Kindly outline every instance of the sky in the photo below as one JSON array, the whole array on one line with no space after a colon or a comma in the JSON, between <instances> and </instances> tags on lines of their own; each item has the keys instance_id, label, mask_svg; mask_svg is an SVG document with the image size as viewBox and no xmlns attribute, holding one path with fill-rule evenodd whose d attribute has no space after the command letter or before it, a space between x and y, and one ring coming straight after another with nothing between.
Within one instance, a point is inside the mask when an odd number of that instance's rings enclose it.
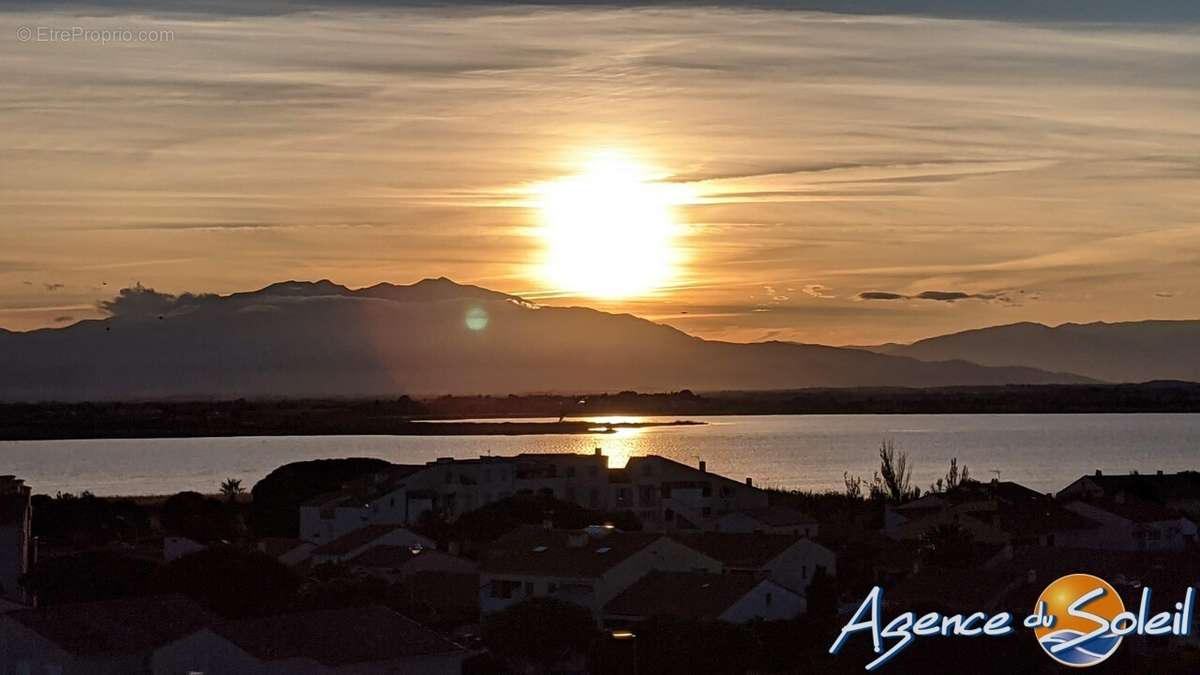
<instances>
[{"instance_id":1,"label":"sky","mask_svg":"<svg viewBox=\"0 0 1200 675\"><path fill-rule=\"evenodd\" d=\"M583 5L419 7L385 3L248 11L258 5L214 3L183 11L175 4L112 4L88 11L44 2L0 11L0 328L27 330L104 316L99 304L137 282L164 292L236 292L287 279L329 279L353 287L442 276L550 303L634 313L713 340L878 344L1021 320L1047 323L1200 318L1200 25L1196 18L1088 21L1088 17L859 15L731 6L605 7ZM578 173L589 153L615 150L654 170L657 180L695 196L676 208L678 269L668 284L621 299L588 297L557 288L539 272L538 186ZM49 39L48 29L133 32L113 42Z\"/></svg>"}]
</instances>

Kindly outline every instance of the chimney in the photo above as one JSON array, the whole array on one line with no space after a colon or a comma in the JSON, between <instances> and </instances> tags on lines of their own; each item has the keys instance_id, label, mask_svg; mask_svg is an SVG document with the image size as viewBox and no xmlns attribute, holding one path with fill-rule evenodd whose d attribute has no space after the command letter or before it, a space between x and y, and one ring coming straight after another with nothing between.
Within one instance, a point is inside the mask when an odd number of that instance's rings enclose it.
<instances>
[{"instance_id":1,"label":"chimney","mask_svg":"<svg viewBox=\"0 0 1200 675\"><path fill-rule=\"evenodd\" d=\"M699 463L699 471L702 473L706 473L706 463L704 460L700 460Z\"/></svg>"},{"instance_id":2,"label":"chimney","mask_svg":"<svg viewBox=\"0 0 1200 675\"><path fill-rule=\"evenodd\" d=\"M1158 469L1160 470L1157 470L1156 475L1161 477L1162 476L1164 475L1164 471L1162 469Z\"/></svg>"},{"instance_id":3,"label":"chimney","mask_svg":"<svg viewBox=\"0 0 1200 675\"><path fill-rule=\"evenodd\" d=\"M1103 475L1101 470L1100 469L1096 469L1094 474L1096 477L1100 477Z\"/></svg>"},{"instance_id":4,"label":"chimney","mask_svg":"<svg viewBox=\"0 0 1200 675\"><path fill-rule=\"evenodd\" d=\"M745 480L745 485L749 487L753 487L753 481L751 477L746 477Z\"/></svg>"},{"instance_id":5,"label":"chimney","mask_svg":"<svg viewBox=\"0 0 1200 675\"><path fill-rule=\"evenodd\" d=\"M595 449L594 447L594 456L602 456L602 450L600 447L596 447Z\"/></svg>"}]
</instances>

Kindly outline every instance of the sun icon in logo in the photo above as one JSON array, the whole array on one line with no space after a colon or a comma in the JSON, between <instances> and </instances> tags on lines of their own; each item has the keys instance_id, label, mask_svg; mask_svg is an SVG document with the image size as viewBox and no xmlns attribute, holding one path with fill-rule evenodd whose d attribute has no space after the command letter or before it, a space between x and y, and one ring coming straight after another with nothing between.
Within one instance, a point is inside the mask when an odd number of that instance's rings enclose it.
<instances>
[{"instance_id":1,"label":"sun icon in logo","mask_svg":"<svg viewBox=\"0 0 1200 675\"><path fill-rule=\"evenodd\" d=\"M1124 604L1115 589L1103 579L1087 574L1072 574L1057 579L1045 588L1038 600L1036 611L1053 618L1052 625L1035 628L1035 634L1041 647L1051 658L1063 665L1080 668L1097 665L1114 655L1123 638L1113 633L1111 624L1116 617L1125 611ZM1111 625L1105 625L1088 618L1082 614L1099 617Z\"/></svg>"}]
</instances>

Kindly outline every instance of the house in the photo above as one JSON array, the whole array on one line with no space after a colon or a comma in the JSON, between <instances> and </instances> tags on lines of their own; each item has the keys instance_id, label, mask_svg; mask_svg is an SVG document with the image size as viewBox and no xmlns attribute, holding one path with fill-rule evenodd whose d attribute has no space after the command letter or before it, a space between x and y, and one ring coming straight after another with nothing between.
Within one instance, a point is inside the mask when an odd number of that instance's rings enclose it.
<instances>
[{"instance_id":1,"label":"house","mask_svg":"<svg viewBox=\"0 0 1200 675\"><path fill-rule=\"evenodd\" d=\"M1098 527L1096 523L1065 509L1051 496L1042 494L1014 482L994 480L987 483L970 481L943 493L932 493L898 506L886 505L884 535L898 541L919 541L925 534L938 527L951 526L965 530L975 542L988 545L1028 545L1053 546L1076 540Z\"/></svg>"},{"instance_id":2,"label":"house","mask_svg":"<svg viewBox=\"0 0 1200 675\"><path fill-rule=\"evenodd\" d=\"M654 571L645 576L608 603L604 609L605 623L610 626L630 625L654 616L664 616L705 621L721 621L739 624L754 620L789 620L805 612L807 603L803 596L768 579L749 575L696 572L666 572Z\"/></svg>"},{"instance_id":3,"label":"house","mask_svg":"<svg viewBox=\"0 0 1200 675\"><path fill-rule=\"evenodd\" d=\"M374 547L383 546L400 546L424 549L436 549L436 543L428 538L398 525L368 525L352 531L332 541L317 547L311 551L309 558L313 564L345 562L361 554Z\"/></svg>"},{"instance_id":4,"label":"house","mask_svg":"<svg viewBox=\"0 0 1200 675\"><path fill-rule=\"evenodd\" d=\"M21 576L28 572L35 557L31 534L32 511L31 504L31 490L22 480L10 475L0 476L0 600L26 605L32 601L19 582Z\"/></svg>"},{"instance_id":5,"label":"house","mask_svg":"<svg viewBox=\"0 0 1200 675\"><path fill-rule=\"evenodd\" d=\"M212 623L214 618L189 599L180 595L167 595L100 602L58 605L44 608L19 610L0 615L0 673L53 673L61 675L124 675L147 672L154 649Z\"/></svg>"},{"instance_id":6,"label":"house","mask_svg":"<svg viewBox=\"0 0 1200 675\"><path fill-rule=\"evenodd\" d=\"M393 465L386 470L374 473L343 485L339 490L315 496L302 503L299 509L299 535L302 540L318 544L329 542L364 526L373 523L408 524L417 522L420 513L409 514L405 509L409 504L394 505L384 513L380 513L380 503L386 503L385 497L403 486L408 478L424 469L422 465Z\"/></svg>"},{"instance_id":7,"label":"house","mask_svg":"<svg viewBox=\"0 0 1200 675\"><path fill-rule=\"evenodd\" d=\"M836 554L810 539L781 535L710 532L676 535L684 545L720 562L725 573L765 577L799 594L804 595L818 569L831 576L836 575Z\"/></svg>"},{"instance_id":8,"label":"house","mask_svg":"<svg viewBox=\"0 0 1200 675\"><path fill-rule=\"evenodd\" d=\"M1076 536L1060 538L1069 546L1080 548L1094 548L1118 551L1182 551L1195 547L1197 540L1197 523L1175 510L1156 502L1147 501L1120 491L1115 496L1108 498L1081 499L1064 504L1066 509L1099 524L1097 528L1082 532Z\"/></svg>"},{"instance_id":9,"label":"house","mask_svg":"<svg viewBox=\"0 0 1200 675\"><path fill-rule=\"evenodd\" d=\"M414 673L433 675L459 675L466 652L460 647L405 617L383 607L352 608L303 612L222 622L195 631L157 649L153 655L151 672L155 675L296 675Z\"/></svg>"},{"instance_id":10,"label":"house","mask_svg":"<svg viewBox=\"0 0 1200 675\"><path fill-rule=\"evenodd\" d=\"M348 564L353 570L393 582L398 582L426 572L478 575L479 565L474 561L431 548L412 546L379 545L373 546L357 556L349 560Z\"/></svg>"},{"instance_id":11,"label":"house","mask_svg":"<svg viewBox=\"0 0 1200 675\"><path fill-rule=\"evenodd\" d=\"M722 567L719 561L662 534L643 532L625 532L599 526L579 531L558 530L528 526L519 528L497 540L489 550L480 570L480 607L483 614L498 611L532 597L551 597L580 605L590 610L599 623L605 604L651 571L693 571L720 572Z\"/></svg>"},{"instance_id":12,"label":"house","mask_svg":"<svg viewBox=\"0 0 1200 675\"><path fill-rule=\"evenodd\" d=\"M712 530L718 517L738 511L766 508L768 504L767 492L754 487L751 479L741 482L708 472L706 462L700 461L697 468L656 455L630 457L624 469L610 471L609 509L615 511L633 511L647 530L665 531L688 530Z\"/></svg>"},{"instance_id":13,"label":"house","mask_svg":"<svg viewBox=\"0 0 1200 675\"><path fill-rule=\"evenodd\" d=\"M1194 522L1200 522L1200 472L1188 471L1169 474L1159 471L1154 474L1127 474L1106 475L1098 470L1092 475L1085 475L1061 490L1056 495L1060 500L1067 501L1113 498L1121 493L1147 502L1157 503L1187 516Z\"/></svg>"},{"instance_id":14,"label":"house","mask_svg":"<svg viewBox=\"0 0 1200 675\"><path fill-rule=\"evenodd\" d=\"M796 510L785 507L772 506L764 508L752 509L732 512L716 518L713 530L721 532L783 534L814 539L819 535L819 525L813 517Z\"/></svg>"}]
</instances>

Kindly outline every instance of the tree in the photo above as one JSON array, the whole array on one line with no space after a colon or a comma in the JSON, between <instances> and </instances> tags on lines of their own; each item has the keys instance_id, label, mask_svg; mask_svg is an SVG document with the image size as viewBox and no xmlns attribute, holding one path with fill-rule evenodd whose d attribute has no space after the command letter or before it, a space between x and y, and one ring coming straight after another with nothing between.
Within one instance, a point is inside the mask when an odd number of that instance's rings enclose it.
<instances>
[{"instance_id":1,"label":"tree","mask_svg":"<svg viewBox=\"0 0 1200 675\"><path fill-rule=\"evenodd\" d=\"M177 592L188 596L220 615L231 618L277 613L287 609L295 600L300 580L290 569L272 557L256 551L245 551L226 546L215 546L174 560L162 567L153 583L158 592Z\"/></svg>"},{"instance_id":2,"label":"tree","mask_svg":"<svg viewBox=\"0 0 1200 675\"><path fill-rule=\"evenodd\" d=\"M549 598L533 598L488 616L483 623L482 638L490 652L520 672L550 672L558 664L583 656L599 633L590 612L580 606Z\"/></svg>"},{"instance_id":3,"label":"tree","mask_svg":"<svg viewBox=\"0 0 1200 675\"><path fill-rule=\"evenodd\" d=\"M897 451L891 439L884 439L879 447L880 469L875 475L871 490L873 497L888 499L895 502L904 502L919 496L919 489L911 486L911 475L912 469L908 461L908 454L902 451Z\"/></svg>"},{"instance_id":4,"label":"tree","mask_svg":"<svg viewBox=\"0 0 1200 675\"><path fill-rule=\"evenodd\" d=\"M958 459L955 457L950 459L950 465L947 473L944 478L940 478L930 486L930 491L935 493L948 492L954 489L960 485L971 481L970 477L969 468L964 464L960 472L958 465Z\"/></svg>"},{"instance_id":5,"label":"tree","mask_svg":"<svg viewBox=\"0 0 1200 675\"><path fill-rule=\"evenodd\" d=\"M962 568L970 565L974 555L974 538L972 534L957 524L945 523L934 527L924 533L921 538L921 550L928 562L933 565L941 567Z\"/></svg>"},{"instance_id":6,"label":"tree","mask_svg":"<svg viewBox=\"0 0 1200 675\"><path fill-rule=\"evenodd\" d=\"M64 556L50 557L39 561L20 581L23 587L37 596L40 605L109 600L144 595L150 592L152 578L157 568L158 564L139 558L126 557L103 551L96 551Z\"/></svg>"},{"instance_id":7,"label":"tree","mask_svg":"<svg viewBox=\"0 0 1200 675\"><path fill-rule=\"evenodd\" d=\"M218 540L228 541L241 536L242 525L231 506L193 491L185 491L172 496L165 501L162 508L162 524L167 532L187 537L202 542Z\"/></svg>"},{"instance_id":8,"label":"tree","mask_svg":"<svg viewBox=\"0 0 1200 675\"><path fill-rule=\"evenodd\" d=\"M221 494L231 503L235 502L239 496L245 493L245 490L240 479L229 478L221 483L220 490Z\"/></svg>"}]
</instances>

